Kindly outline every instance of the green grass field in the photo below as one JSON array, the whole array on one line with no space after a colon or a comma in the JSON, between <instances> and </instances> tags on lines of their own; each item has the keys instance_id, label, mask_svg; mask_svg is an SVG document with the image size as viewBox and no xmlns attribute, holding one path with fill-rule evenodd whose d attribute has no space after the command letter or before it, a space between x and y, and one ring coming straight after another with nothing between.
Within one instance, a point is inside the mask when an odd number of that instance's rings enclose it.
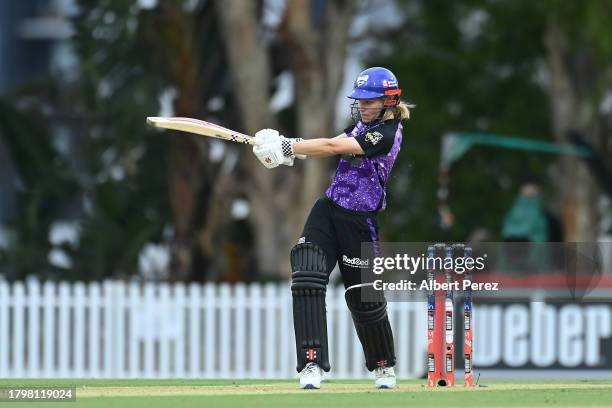
<instances>
[{"instance_id":1,"label":"green grass field","mask_svg":"<svg viewBox=\"0 0 612 408\"><path fill-rule=\"evenodd\" d=\"M190 407L294 407L313 406L320 408L332 406L336 408L344 407L357 408L374 407L378 408L399 407L556 407L612 407L612 382L600 380L510 381L480 381L480 385L470 390L459 386L452 389L429 389L423 380L400 381L396 390L375 390L371 381L325 381L321 390L299 390L296 381L241 380L111 380L2 380L0 382L0 387L20 386L45 387L66 387L73 386L77 388L77 401L62 403L21 403L16 406L82 407L113 407L146 408L169 407L175 408Z\"/></svg>"}]
</instances>

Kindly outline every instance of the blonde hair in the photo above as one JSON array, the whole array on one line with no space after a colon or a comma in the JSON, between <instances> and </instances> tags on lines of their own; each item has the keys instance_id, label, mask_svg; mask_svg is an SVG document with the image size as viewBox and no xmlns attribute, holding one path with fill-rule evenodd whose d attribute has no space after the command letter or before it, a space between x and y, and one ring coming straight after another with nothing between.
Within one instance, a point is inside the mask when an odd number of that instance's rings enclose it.
<instances>
[{"instance_id":1,"label":"blonde hair","mask_svg":"<svg viewBox=\"0 0 612 408\"><path fill-rule=\"evenodd\" d=\"M413 108L415 105L407 103L401 100L397 105L386 109L383 119L385 120L394 119L398 119L401 121L405 121L409 119L410 115L410 108Z\"/></svg>"}]
</instances>

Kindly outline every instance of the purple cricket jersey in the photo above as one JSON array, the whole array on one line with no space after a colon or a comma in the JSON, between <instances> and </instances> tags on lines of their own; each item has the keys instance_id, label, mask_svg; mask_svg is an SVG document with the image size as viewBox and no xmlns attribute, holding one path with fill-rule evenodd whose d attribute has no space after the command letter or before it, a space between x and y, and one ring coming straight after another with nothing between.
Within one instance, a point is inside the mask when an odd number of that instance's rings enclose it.
<instances>
[{"instance_id":1,"label":"purple cricket jersey","mask_svg":"<svg viewBox=\"0 0 612 408\"><path fill-rule=\"evenodd\" d=\"M402 126L400 120L389 120L367 126L360 121L346 136L355 137L364 151L366 155L354 156L345 155L341 157L334 179L326 192L326 196L335 203L346 209L362 212L381 211L386 208L386 185L392 168L400 150L402 139Z\"/></svg>"}]
</instances>

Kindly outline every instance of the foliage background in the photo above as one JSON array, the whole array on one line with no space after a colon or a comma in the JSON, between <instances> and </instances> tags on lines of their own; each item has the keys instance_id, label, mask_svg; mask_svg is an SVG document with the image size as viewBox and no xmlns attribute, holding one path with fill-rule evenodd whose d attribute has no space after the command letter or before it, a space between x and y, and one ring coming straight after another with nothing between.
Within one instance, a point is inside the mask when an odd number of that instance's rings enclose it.
<instances>
[{"instance_id":1,"label":"foliage background","mask_svg":"<svg viewBox=\"0 0 612 408\"><path fill-rule=\"evenodd\" d=\"M405 129L405 143L391 178L389 208L381 217L382 239L392 241L466 240L476 236L498 241L502 216L510 206L523 179L535 173L543 182L548 208L565 223L568 240L594 240L610 231L609 201L581 163L569 158L475 147L452 168L450 204L458 220L451 230L440 229L436 198L440 139L447 131L483 131L565 143L566 130L579 129L605 159L610 157L612 39L606 2L455 0L397 0L389 13L389 2L299 1L158 1L149 9L137 1L82 1L67 14L73 33L66 41L76 58L67 69L43 69L6 89L0 97L0 142L16 175L9 180L16 196L16 210L1 223L0 273L12 280L36 274L46 278L90 280L108 277L183 280L259 280L287 278L287 256L310 206L333 174L333 160L313 160L271 174L256 168L249 150L178 134L156 133L144 125L144 118L161 112L205 118L250 134L262 127L278 127L284 134L309 137L339 134L338 116L348 121L349 106L334 112L342 78L351 63L386 66L398 75L405 99L417 104ZM150 248L169 253L168 265L145 276L139 263ZM269 108L271 99L282 86L292 87L293 101L277 110ZM77 232L76 239L52 240L56 222L69 222ZM243 218L231 210L250 203L250 216ZM287 72L295 79L291 85L278 80ZM240 54L253 56L237 64Z\"/></svg>"}]
</instances>

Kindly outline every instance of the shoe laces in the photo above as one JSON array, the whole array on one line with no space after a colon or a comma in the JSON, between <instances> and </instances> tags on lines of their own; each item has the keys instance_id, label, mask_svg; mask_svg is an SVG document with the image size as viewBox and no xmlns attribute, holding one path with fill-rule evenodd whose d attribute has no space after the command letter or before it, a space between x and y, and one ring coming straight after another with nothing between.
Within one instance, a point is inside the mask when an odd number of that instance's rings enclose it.
<instances>
[{"instance_id":1,"label":"shoe laces","mask_svg":"<svg viewBox=\"0 0 612 408\"><path fill-rule=\"evenodd\" d=\"M382 366L383 367L378 367L377 372L378 375L381 376L387 377L388 376L392 376L390 367Z\"/></svg>"},{"instance_id":2,"label":"shoe laces","mask_svg":"<svg viewBox=\"0 0 612 408\"><path fill-rule=\"evenodd\" d=\"M316 363L310 363L306 366L305 371L305 372L309 374L313 374L317 372L318 371L318 367Z\"/></svg>"}]
</instances>

